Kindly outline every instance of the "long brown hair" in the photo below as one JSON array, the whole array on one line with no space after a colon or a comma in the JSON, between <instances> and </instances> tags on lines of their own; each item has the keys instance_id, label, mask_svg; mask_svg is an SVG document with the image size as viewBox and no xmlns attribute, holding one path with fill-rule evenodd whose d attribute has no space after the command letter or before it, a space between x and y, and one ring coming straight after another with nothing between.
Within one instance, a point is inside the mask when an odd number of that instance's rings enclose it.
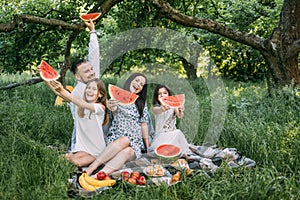
<instances>
[{"instance_id":1,"label":"long brown hair","mask_svg":"<svg viewBox=\"0 0 300 200\"><path fill-rule=\"evenodd\" d=\"M99 93L103 96L97 99L95 103L102 103L104 105L105 109L104 108L105 112L104 118L103 125L107 124L109 119L108 117L108 113L106 105L107 98L107 94L106 90L105 85L102 80L96 78L87 82L86 87L92 82L96 82L98 90L98 95ZM82 118L83 116L84 118L84 108L80 107L78 109L78 116ZM87 101L85 94L84 96L84 100ZM86 89L85 88L84 94L86 93ZM91 115L92 111L90 114Z\"/></svg>"},{"instance_id":2,"label":"long brown hair","mask_svg":"<svg viewBox=\"0 0 300 200\"><path fill-rule=\"evenodd\" d=\"M133 73L125 82L123 88L124 89L128 91L130 91L130 85L133 80L138 76L141 76L145 78L145 84L142 89L137 95L139 95L138 99L135 102L135 104L139 112L140 117L141 119L143 115L143 111L146 103L147 91L147 86L148 86L147 82L147 78L144 74L140 73Z\"/></svg>"},{"instance_id":3,"label":"long brown hair","mask_svg":"<svg viewBox=\"0 0 300 200\"><path fill-rule=\"evenodd\" d=\"M154 106L157 105L161 105L160 101L158 99L159 93L158 95L159 89L164 88L167 90L169 97L171 94L172 96L171 91L169 87L165 85L160 84L158 85L157 86L154 91L152 102L152 103Z\"/></svg>"}]
</instances>

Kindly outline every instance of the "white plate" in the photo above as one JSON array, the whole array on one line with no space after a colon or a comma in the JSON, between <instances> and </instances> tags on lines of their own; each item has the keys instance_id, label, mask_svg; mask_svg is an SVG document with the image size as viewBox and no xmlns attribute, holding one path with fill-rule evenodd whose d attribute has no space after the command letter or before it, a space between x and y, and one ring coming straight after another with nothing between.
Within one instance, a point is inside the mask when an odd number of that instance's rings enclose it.
<instances>
[{"instance_id":1,"label":"white plate","mask_svg":"<svg viewBox=\"0 0 300 200\"><path fill-rule=\"evenodd\" d=\"M166 170L165 169L161 167L163 173L161 174L163 175L152 175L147 172L149 170L147 170L149 167L145 168L144 167L143 172L147 175L153 177L160 177L164 175Z\"/></svg>"}]
</instances>

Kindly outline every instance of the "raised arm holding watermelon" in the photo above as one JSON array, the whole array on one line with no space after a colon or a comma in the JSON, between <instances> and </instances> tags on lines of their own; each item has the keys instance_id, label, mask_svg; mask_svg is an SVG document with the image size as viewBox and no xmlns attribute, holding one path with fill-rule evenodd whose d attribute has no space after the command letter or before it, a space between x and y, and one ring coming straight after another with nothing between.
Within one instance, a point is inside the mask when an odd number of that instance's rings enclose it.
<instances>
[{"instance_id":1,"label":"raised arm holding watermelon","mask_svg":"<svg viewBox=\"0 0 300 200\"><path fill-rule=\"evenodd\" d=\"M71 71L72 71L77 81L76 85L75 85L73 90L72 93L75 97L83 98L84 91L86 87L86 83L90 80L94 79L95 78L99 78L100 74L100 54L98 38L96 33L95 28L94 22L90 19L89 22L85 21L85 25L89 28L90 34L89 49L88 60L83 59L74 61L71 67ZM80 128L80 124L78 122L78 117L77 112L78 108L75 104L71 103L70 104L71 111L74 121L74 126L72 134L71 144L70 151L72 151L75 145L76 141L76 130Z\"/></svg>"},{"instance_id":2,"label":"raised arm holding watermelon","mask_svg":"<svg viewBox=\"0 0 300 200\"><path fill-rule=\"evenodd\" d=\"M147 79L142 73L133 73L126 81L123 89L139 96L133 104L126 105L118 104L118 101L113 100L109 100L107 106L114 111L114 118L107 134L107 146L101 154L86 170L88 175L92 174L100 165L105 164L101 171L109 174L121 168L125 162L135 159L142 157L142 150L145 142L147 148L149 146L148 137L148 129L147 125L148 117L148 111L146 103L147 91Z\"/></svg>"},{"instance_id":3,"label":"raised arm holding watermelon","mask_svg":"<svg viewBox=\"0 0 300 200\"><path fill-rule=\"evenodd\" d=\"M170 96L171 92L169 88L165 85L158 85L154 91L153 99L152 104L153 102L153 111L155 119L155 134L149 149L149 151L154 151L159 145L164 144L172 144L181 148L181 152L184 153L188 151L189 147L188 143L184 135L180 130L176 128L176 117L181 118L184 116L184 94Z\"/></svg>"}]
</instances>

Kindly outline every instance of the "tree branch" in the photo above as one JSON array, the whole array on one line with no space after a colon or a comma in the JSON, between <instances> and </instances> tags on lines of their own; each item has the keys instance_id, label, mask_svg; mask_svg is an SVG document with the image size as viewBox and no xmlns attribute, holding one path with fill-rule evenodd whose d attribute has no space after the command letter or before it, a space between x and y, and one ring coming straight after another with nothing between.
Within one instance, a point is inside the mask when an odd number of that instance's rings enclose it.
<instances>
[{"instance_id":1,"label":"tree branch","mask_svg":"<svg viewBox=\"0 0 300 200\"><path fill-rule=\"evenodd\" d=\"M56 26L60 28L63 28L67 30L72 30L67 40L64 53L65 57L64 63L61 67L62 83L65 84L64 76L66 72L70 67L71 63L70 62L70 50L73 42L76 38L79 33L84 27L84 23L82 22L76 25L67 23L65 21L54 19L50 19L25 14L15 15L12 21L5 24L0 24L0 32L9 32L17 28L22 28L23 22L27 22L46 25L52 26ZM89 12L96 12L101 8L102 15L97 19L100 20L107 13L108 13L111 8L118 3L124 0L100 0ZM35 78L37 79L32 79L18 83L8 84L10 85L0 87L0 90L5 89L9 89L20 86L25 85L29 85L41 82L43 80L40 78Z\"/></svg>"},{"instance_id":2,"label":"tree branch","mask_svg":"<svg viewBox=\"0 0 300 200\"><path fill-rule=\"evenodd\" d=\"M14 83L4 86L0 87L0 90L11 89L19 86L26 85L30 85L44 81L39 77L37 78L35 78L27 80L22 82Z\"/></svg>"},{"instance_id":3,"label":"tree branch","mask_svg":"<svg viewBox=\"0 0 300 200\"><path fill-rule=\"evenodd\" d=\"M28 22L32 23L48 25L55 26L69 30L78 30L82 28L83 26L83 24L81 23L76 25L67 23L61 20L53 19L48 19L40 17L24 14L19 14L21 15L16 15L13 20L13 21L10 22L5 24L0 24L0 32L7 32L11 31L16 28L16 26L23 23L24 22Z\"/></svg>"},{"instance_id":4,"label":"tree branch","mask_svg":"<svg viewBox=\"0 0 300 200\"><path fill-rule=\"evenodd\" d=\"M101 8L102 15L104 15L115 5L125 0L108 0L104 1L104 3L103 0L102 0L98 5L101 3ZM102 2L103 2L102 4L101 2Z\"/></svg>"},{"instance_id":5,"label":"tree branch","mask_svg":"<svg viewBox=\"0 0 300 200\"><path fill-rule=\"evenodd\" d=\"M265 50L265 48L263 44L264 40L261 38L255 35L244 32L242 32L232 29L214 21L208 19L192 17L181 13L177 10L173 8L170 4L163 0L148 0L150 1L159 9L164 16L164 17L169 19L177 23L181 24L185 26L199 28L207 30L210 32L221 35L230 39L246 45L248 45L258 50Z\"/></svg>"}]
</instances>

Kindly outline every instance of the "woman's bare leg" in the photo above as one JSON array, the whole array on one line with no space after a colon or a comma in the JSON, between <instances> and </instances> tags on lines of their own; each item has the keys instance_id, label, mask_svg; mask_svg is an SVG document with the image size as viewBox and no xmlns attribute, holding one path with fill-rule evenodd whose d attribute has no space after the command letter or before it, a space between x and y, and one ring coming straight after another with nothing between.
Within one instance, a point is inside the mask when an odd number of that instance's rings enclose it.
<instances>
[{"instance_id":1,"label":"woman's bare leg","mask_svg":"<svg viewBox=\"0 0 300 200\"><path fill-rule=\"evenodd\" d=\"M103 151L96 159L86 170L87 174L90 175L91 175L93 171L97 169L100 165L105 163L113 158L121 151L129 146L130 142L131 141L127 138L129 137L122 136L110 144L107 145L107 146Z\"/></svg>"},{"instance_id":2,"label":"woman's bare leg","mask_svg":"<svg viewBox=\"0 0 300 200\"><path fill-rule=\"evenodd\" d=\"M124 149L117 154L111 160L106 163L103 169L100 170L104 172L107 174L109 174L120 169L124 164L127 161L133 160L135 158L135 154L132 148L130 147L128 147Z\"/></svg>"}]
</instances>

